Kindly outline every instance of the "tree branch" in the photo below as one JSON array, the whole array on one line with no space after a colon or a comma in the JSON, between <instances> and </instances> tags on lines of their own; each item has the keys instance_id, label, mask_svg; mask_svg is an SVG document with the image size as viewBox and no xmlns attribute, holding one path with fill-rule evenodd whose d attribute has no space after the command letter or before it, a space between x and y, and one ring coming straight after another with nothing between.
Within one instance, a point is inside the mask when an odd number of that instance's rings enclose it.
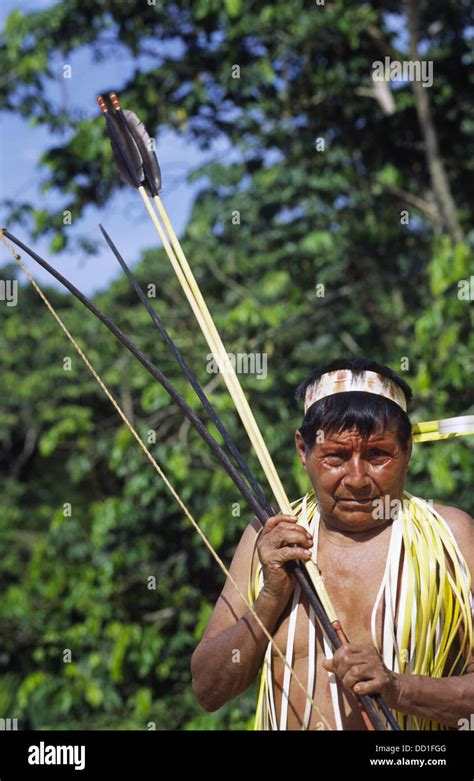
<instances>
[{"instance_id":1,"label":"tree branch","mask_svg":"<svg viewBox=\"0 0 474 781\"><path fill-rule=\"evenodd\" d=\"M381 31L375 26L375 25L371 24L367 27L367 31L369 35L385 55L389 56L393 61L400 61L400 62L404 59L385 38Z\"/></svg>"},{"instance_id":2,"label":"tree branch","mask_svg":"<svg viewBox=\"0 0 474 781\"><path fill-rule=\"evenodd\" d=\"M386 185L385 187L386 191L401 199L403 201L408 205L416 209L426 216L431 221L437 225L443 225L444 221L443 216L438 209L434 205L419 197L407 191L392 185Z\"/></svg>"},{"instance_id":3,"label":"tree branch","mask_svg":"<svg viewBox=\"0 0 474 781\"><path fill-rule=\"evenodd\" d=\"M19 478L22 468L26 464L33 453L40 433L38 428L32 427L27 430L22 450L13 465L11 472L12 477L16 480Z\"/></svg>"},{"instance_id":4,"label":"tree branch","mask_svg":"<svg viewBox=\"0 0 474 781\"><path fill-rule=\"evenodd\" d=\"M444 219L444 223L453 240L457 242L463 241L463 234L457 216L456 207L451 191L449 182L440 153L437 135L432 116L427 90L420 81L413 79L412 84L417 114L424 141L425 153L434 192ZM410 38L410 56L413 61L419 60L417 30L418 0L406 0L408 23Z\"/></svg>"}]
</instances>

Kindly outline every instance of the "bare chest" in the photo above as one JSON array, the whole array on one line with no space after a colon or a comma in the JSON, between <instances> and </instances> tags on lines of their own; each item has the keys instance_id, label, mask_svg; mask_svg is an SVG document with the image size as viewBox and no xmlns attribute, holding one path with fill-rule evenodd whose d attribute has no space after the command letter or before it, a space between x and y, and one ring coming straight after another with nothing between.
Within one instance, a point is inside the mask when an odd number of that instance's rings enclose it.
<instances>
[{"instance_id":1,"label":"bare chest","mask_svg":"<svg viewBox=\"0 0 474 781\"><path fill-rule=\"evenodd\" d=\"M334 545L320 536L318 548L318 565L327 591L346 635L351 642L362 644L372 644L371 629L372 614L385 570L390 536L389 530L366 545L354 548ZM306 598L302 596L298 607L294 638L294 658L305 657L309 652L309 633L308 628L309 610ZM291 619L291 599L280 619L275 638L281 648L285 648ZM375 617L376 634L379 643L380 639L382 617L380 608ZM322 639L317 632L317 638Z\"/></svg>"},{"instance_id":2,"label":"bare chest","mask_svg":"<svg viewBox=\"0 0 474 781\"><path fill-rule=\"evenodd\" d=\"M355 549L340 548L320 540L318 547L318 564L328 593L342 627L350 642L361 644L373 644L371 633L371 620L374 607L385 570L389 540L389 534L376 543ZM310 729L320 729L321 718L334 729L335 725L327 671L321 666L326 656L321 629L317 623L313 633L310 629L308 599L304 595L299 598L297 612L291 612L292 599L288 604L281 618L274 637L280 649L286 655L289 634L294 636L290 663L302 682L306 682L308 672L308 657L315 655L315 675L314 696L319 708L318 712L312 711ZM297 729L301 728L301 715L304 711L306 703L304 692L293 680L290 686L290 706L288 716L288 729ZM340 701L342 719L346 729L364 729L357 705L352 694L343 691ZM274 654L274 693L278 712L281 705L285 667L280 658ZM382 612L379 607L375 616L376 637L380 646L381 636ZM294 622L294 633L289 631Z\"/></svg>"}]
</instances>

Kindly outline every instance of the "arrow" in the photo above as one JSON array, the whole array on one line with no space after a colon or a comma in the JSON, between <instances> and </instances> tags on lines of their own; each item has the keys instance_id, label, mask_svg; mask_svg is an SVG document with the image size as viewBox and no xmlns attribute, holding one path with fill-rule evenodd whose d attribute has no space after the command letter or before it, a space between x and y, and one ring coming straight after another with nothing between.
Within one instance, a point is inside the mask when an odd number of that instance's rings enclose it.
<instances>
[{"instance_id":1,"label":"arrow","mask_svg":"<svg viewBox=\"0 0 474 781\"><path fill-rule=\"evenodd\" d=\"M430 421L415 423L412 428L414 442L438 441L461 436L465 436L474 434L474 415L467 415Z\"/></svg>"},{"instance_id":2,"label":"arrow","mask_svg":"<svg viewBox=\"0 0 474 781\"><path fill-rule=\"evenodd\" d=\"M119 150L122 159L119 168L120 172L135 170L135 186L142 199L190 305L211 350L217 361L230 394L281 511L285 514L292 515L291 506L247 400L194 276L158 195L153 198L171 239L172 247L152 206L144 186L139 183L143 162L139 165L127 159L127 145L124 140L118 146L116 128L114 123L111 139ZM308 561L304 565L331 622L336 623L338 619L325 588L319 571L313 561ZM104 99L99 95L98 103L106 117L108 112ZM120 135L126 135L128 131L122 121ZM151 142L147 143L142 137L143 149L150 148ZM119 106L118 97L114 94L114 107ZM344 636L340 629L341 641Z\"/></svg>"}]
</instances>

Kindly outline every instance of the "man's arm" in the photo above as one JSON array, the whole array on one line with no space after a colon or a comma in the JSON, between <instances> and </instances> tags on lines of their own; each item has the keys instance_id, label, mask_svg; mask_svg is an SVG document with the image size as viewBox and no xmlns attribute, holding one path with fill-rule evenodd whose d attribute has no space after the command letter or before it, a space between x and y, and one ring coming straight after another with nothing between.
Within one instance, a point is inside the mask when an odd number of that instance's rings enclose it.
<instances>
[{"instance_id":1,"label":"man's arm","mask_svg":"<svg viewBox=\"0 0 474 781\"><path fill-rule=\"evenodd\" d=\"M350 644L337 650L332 661L323 662L326 669L335 671L345 687L359 694L369 694L380 693L389 707L406 714L431 719L449 727L458 727L461 719L465 718L469 719L474 712L474 656L472 650L466 674L459 676L454 676L440 679L417 675L403 674L396 674L386 668L375 647ZM474 581L474 520L466 513L456 508L435 506L448 523L457 541L471 574L471 580Z\"/></svg>"},{"instance_id":2,"label":"man's arm","mask_svg":"<svg viewBox=\"0 0 474 781\"><path fill-rule=\"evenodd\" d=\"M268 639L261 627L240 596L231 581L227 579L202 639L192 657L193 689L202 707L208 711L214 711L247 689L255 677L263 661ZM259 523L254 521L246 529L236 551L229 571L243 595L247 596L248 578L256 545L264 573L264 586L255 603L254 610L268 632L272 634L294 588L294 578L284 570L285 562L299 558L309 560L312 540L304 529L288 516L279 515L269 519L257 542Z\"/></svg>"},{"instance_id":3,"label":"man's arm","mask_svg":"<svg viewBox=\"0 0 474 781\"><path fill-rule=\"evenodd\" d=\"M433 720L449 727L457 727L461 718L469 718L474 712L474 671L464 675L438 679L425 676L394 673L386 667L375 648L371 646L349 644L338 649L331 661L324 662L325 669L335 671L345 688L359 694L372 694L379 693L389 707L402 713Z\"/></svg>"},{"instance_id":4,"label":"man's arm","mask_svg":"<svg viewBox=\"0 0 474 781\"><path fill-rule=\"evenodd\" d=\"M399 691L396 702L390 706L403 713L431 719L449 727L459 727L459 721L465 717L469 720L474 711L474 672L460 676L455 676L448 678L436 679L424 676L399 675Z\"/></svg>"}]
</instances>

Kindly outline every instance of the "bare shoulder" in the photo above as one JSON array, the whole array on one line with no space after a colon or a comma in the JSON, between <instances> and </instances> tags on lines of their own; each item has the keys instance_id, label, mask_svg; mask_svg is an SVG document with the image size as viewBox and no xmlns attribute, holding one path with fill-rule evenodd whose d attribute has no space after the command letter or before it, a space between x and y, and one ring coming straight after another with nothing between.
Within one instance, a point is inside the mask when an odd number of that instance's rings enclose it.
<instances>
[{"instance_id":1,"label":"bare shoulder","mask_svg":"<svg viewBox=\"0 0 474 781\"><path fill-rule=\"evenodd\" d=\"M257 518L252 518L243 532L234 554L230 568L230 572L232 577L238 584L241 589L246 593L248 578L251 571L257 540L262 527ZM230 596L236 589L228 578L225 585L223 593Z\"/></svg>"},{"instance_id":2,"label":"bare shoulder","mask_svg":"<svg viewBox=\"0 0 474 781\"><path fill-rule=\"evenodd\" d=\"M252 557L257 539L262 528L260 523L257 518L252 518L245 528L236 549L234 556L234 561L241 559L248 559Z\"/></svg>"},{"instance_id":3,"label":"bare shoulder","mask_svg":"<svg viewBox=\"0 0 474 781\"><path fill-rule=\"evenodd\" d=\"M248 522L241 535L235 547L234 551L233 560L244 556L253 549L256 540L262 528L260 523L256 517L254 517Z\"/></svg>"},{"instance_id":4,"label":"bare shoulder","mask_svg":"<svg viewBox=\"0 0 474 781\"><path fill-rule=\"evenodd\" d=\"M466 512L456 507L434 504L435 509L445 520L449 526L470 568L472 573L474 573L474 519Z\"/></svg>"},{"instance_id":5,"label":"bare shoulder","mask_svg":"<svg viewBox=\"0 0 474 781\"><path fill-rule=\"evenodd\" d=\"M454 535L457 532L462 535L474 535L474 519L466 512L458 508L451 506L447 506L435 503L433 506L436 510L447 522Z\"/></svg>"}]
</instances>

